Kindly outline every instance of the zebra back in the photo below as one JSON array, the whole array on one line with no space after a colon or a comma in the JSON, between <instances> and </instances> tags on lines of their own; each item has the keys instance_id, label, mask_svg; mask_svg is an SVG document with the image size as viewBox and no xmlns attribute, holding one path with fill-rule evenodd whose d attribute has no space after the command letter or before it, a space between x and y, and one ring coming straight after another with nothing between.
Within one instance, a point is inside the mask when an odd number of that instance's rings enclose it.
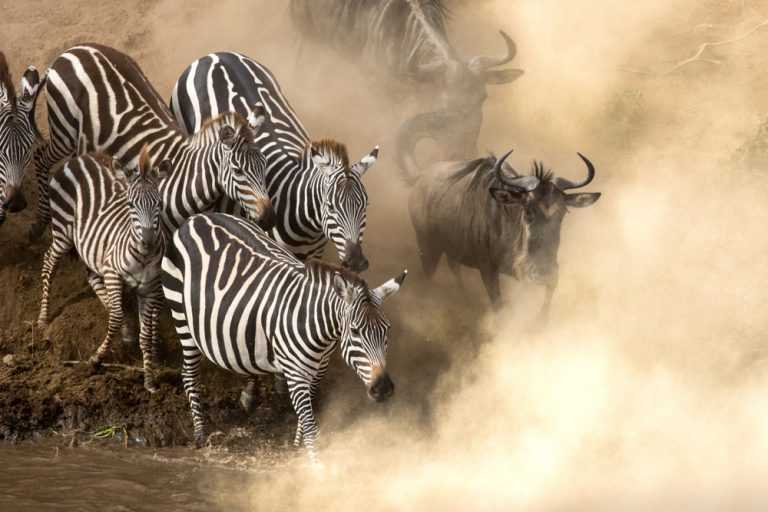
<instances>
[{"instance_id":1,"label":"zebra back","mask_svg":"<svg viewBox=\"0 0 768 512\"><path fill-rule=\"evenodd\" d=\"M198 129L202 120L223 110L232 109L243 114L252 102L263 102L268 117L256 141L267 159L266 181L270 197L275 207L278 220L272 236L302 260L321 254L327 241L332 240L344 264L357 271L365 270L368 264L361 247L366 218L367 194L359 178L377 158L377 148L355 164L350 163L345 145L333 141L310 142L306 130L287 101L272 73L256 61L237 53L223 52L208 55L194 62L182 73L173 90L171 107L178 121L189 130ZM238 211L231 202L223 200L216 209L237 215Z\"/></svg>"}]
</instances>

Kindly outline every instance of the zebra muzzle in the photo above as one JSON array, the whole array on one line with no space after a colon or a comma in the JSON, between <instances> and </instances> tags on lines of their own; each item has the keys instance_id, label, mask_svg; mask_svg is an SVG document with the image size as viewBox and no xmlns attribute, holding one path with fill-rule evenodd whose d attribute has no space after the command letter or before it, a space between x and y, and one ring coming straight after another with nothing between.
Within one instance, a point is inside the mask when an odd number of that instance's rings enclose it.
<instances>
[{"instance_id":1,"label":"zebra muzzle","mask_svg":"<svg viewBox=\"0 0 768 512\"><path fill-rule=\"evenodd\" d=\"M361 245L358 243L354 243L347 241L345 243L345 257L342 262L342 266L358 273L365 271L370 264L363 254Z\"/></svg>"},{"instance_id":2,"label":"zebra muzzle","mask_svg":"<svg viewBox=\"0 0 768 512\"><path fill-rule=\"evenodd\" d=\"M24 210L27 206L27 202L20 188L6 186L5 191L5 199L2 205L2 208L11 212L14 213Z\"/></svg>"},{"instance_id":3,"label":"zebra muzzle","mask_svg":"<svg viewBox=\"0 0 768 512\"><path fill-rule=\"evenodd\" d=\"M257 212L257 223L261 229L266 231L271 229L276 225L277 217L271 201L265 199L255 201L255 208Z\"/></svg>"},{"instance_id":4,"label":"zebra muzzle","mask_svg":"<svg viewBox=\"0 0 768 512\"><path fill-rule=\"evenodd\" d=\"M393 395L395 386L385 369L375 373L375 377L368 389L368 397L377 402L383 402Z\"/></svg>"}]
</instances>

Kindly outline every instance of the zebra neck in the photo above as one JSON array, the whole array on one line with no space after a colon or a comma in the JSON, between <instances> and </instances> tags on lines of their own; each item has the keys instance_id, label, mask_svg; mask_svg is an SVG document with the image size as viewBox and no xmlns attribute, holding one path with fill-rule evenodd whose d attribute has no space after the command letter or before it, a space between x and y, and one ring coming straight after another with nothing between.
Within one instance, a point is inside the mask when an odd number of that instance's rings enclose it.
<instances>
[{"instance_id":1,"label":"zebra neck","mask_svg":"<svg viewBox=\"0 0 768 512\"><path fill-rule=\"evenodd\" d=\"M194 214L209 210L223 193L217 174L224 158L218 144L209 146L197 147L187 144L182 144L172 162L174 169L171 175L160 183L166 219L171 226L176 228L188 217Z\"/></svg>"}]
</instances>

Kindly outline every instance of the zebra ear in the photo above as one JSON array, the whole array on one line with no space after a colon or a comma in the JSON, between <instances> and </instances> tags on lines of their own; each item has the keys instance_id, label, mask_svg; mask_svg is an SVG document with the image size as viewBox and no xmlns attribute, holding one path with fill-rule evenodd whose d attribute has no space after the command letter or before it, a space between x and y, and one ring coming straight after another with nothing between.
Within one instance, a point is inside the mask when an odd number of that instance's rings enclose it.
<instances>
[{"instance_id":1,"label":"zebra ear","mask_svg":"<svg viewBox=\"0 0 768 512\"><path fill-rule=\"evenodd\" d=\"M333 281L333 286L336 292L346 303L351 304L353 297L353 288L338 272L334 274Z\"/></svg>"},{"instance_id":2,"label":"zebra ear","mask_svg":"<svg viewBox=\"0 0 768 512\"><path fill-rule=\"evenodd\" d=\"M404 270L402 274L388 281L371 291L372 294L378 298L382 302L390 296L399 290L402 283L407 275L407 270Z\"/></svg>"},{"instance_id":3,"label":"zebra ear","mask_svg":"<svg viewBox=\"0 0 768 512\"><path fill-rule=\"evenodd\" d=\"M40 85L40 77L38 72L35 67L30 66L24 73L20 81L20 89L21 95L17 102L18 107L23 110L28 111L34 106L37 92Z\"/></svg>"},{"instance_id":4,"label":"zebra ear","mask_svg":"<svg viewBox=\"0 0 768 512\"><path fill-rule=\"evenodd\" d=\"M350 169L358 175L358 176L362 176L368 168L376 162L379 150L379 146L377 144L374 149L367 155L361 159L361 161L355 164Z\"/></svg>"},{"instance_id":5,"label":"zebra ear","mask_svg":"<svg viewBox=\"0 0 768 512\"><path fill-rule=\"evenodd\" d=\"M164 179L169 175L171 171L172 165L169 159L167 159L162 161L158 167L153 168L151 173L155 180L158 182Z\"/></svg>"},{"instance_id":6,"label":"zebra ear","mask_svg":"<svg viewBox=\"0 0 768 512\"><path fill-rule=\"evenodd\" d=\"M118 178L125 180L129 182L133 179L136 174L137 168L129 166L124 166L117 158L113 158L112 163L112 168L115 172Z\"/></svg>"},{"instance_id":7,"label":"zebra ear","mask_svg":"<svg viewBox=\"0 0 768 512\"><path fill-rule=\"evenodd\" d=\"M248 122L249 126L253 131L255 136L259 132L266 118L266 112L264 107L262 103L258 102L250 112L248 118Z\"/></svg>"},{"instance_id":8,"label":"zebra ear","mask_svg":"<svg viewBox=\"0 0 768 512\"><path fill-rule=\"evenodd\" d=\"M318 152L313 145L311 148L311 157L315 166L325 174L329 176L332 172L332 169L329 164L330 164L330 160L319 152Z\"/></svg>"},{"instance_id":9,"label":"zebra ear","mask_svg":"<svg viewBox=\"0 0 768 512\"><path fill-rule=\"evenodd\" d=\"M231 147L235 144L236 140L236 134L234 129L230 125L225 125L220 129L219 136L222 143L227 147Z\"/></svg>"}]
</instances>

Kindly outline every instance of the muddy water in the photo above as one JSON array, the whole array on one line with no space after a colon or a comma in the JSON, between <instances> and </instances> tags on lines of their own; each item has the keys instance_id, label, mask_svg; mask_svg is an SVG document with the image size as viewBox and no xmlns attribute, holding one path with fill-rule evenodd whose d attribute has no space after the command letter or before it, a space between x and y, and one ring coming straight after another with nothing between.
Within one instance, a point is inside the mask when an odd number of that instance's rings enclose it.
<instances>
[{"instance_id":1,"label":"muddy water","mask_svg":"<svg viewBox=\"0 0 768 512\"><path fill-rule=\"evenodd\" d=\"M235 456L220 452L175 448L156 450L124 447L113 444L85 445L74 448L61 447L48 443L17 446L0 443L0 512L29 511L181 511L198 511L237 510L236 493L247 485L247 481L260 473L275 471L275 464L265 465L262 457Z\"/></svg>"}]
</instances>

